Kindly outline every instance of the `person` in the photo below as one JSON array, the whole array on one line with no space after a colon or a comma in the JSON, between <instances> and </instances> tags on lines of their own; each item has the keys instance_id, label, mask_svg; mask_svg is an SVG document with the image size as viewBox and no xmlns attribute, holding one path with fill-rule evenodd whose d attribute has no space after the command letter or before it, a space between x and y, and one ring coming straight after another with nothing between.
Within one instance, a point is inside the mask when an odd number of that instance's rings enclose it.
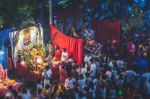
<instances>
[{"instance_id":1,"label":"person","mask_svg":"<svg viewBox=\"0 0 150 99\"><path fill-rule=\"evenodd\" d=\"M84 64L83 64L81 68L81 73L85 78L86 72L87 74L87 69Z\"/></svg>"},{"instance_id":2,"label":"person","mask_svg":"<svg viewBox=\"0 0 150 99\"><path fill-rule=\"evenodd\" d=\"M94 31L91 27L91 25L88 25L88 28L87 26L89 34L87 35L93 39L94 37Z\"/></svg>"},{"instance_id":3,"label":"person","mask_svg":"<svg viewBox=\"0 0 150 99\"><path fill-rule=\"evenodd\" d=\"M124 61L120 59L118 59L116 63L117 63L117 67L120 69L124 68Z\"/></svg>"},{"instance_id":4,"label":"person","mask_svg":"<svg viewBox=\"0 0 150 99\"><path fill-rule=\"evenodd\" d=\"M14 99L17 99L18 97L18 93L16 89L13 89L12 91Z\"/></svg>"},{"instance_id":5,"label":"person","mask_svg":"<svg viewBox=\"0 0 150 99\"><path fill-rule=\"evenodd\" d=\"M65 81L65 86L66 90L74 90L75 86L75 79L70 76L72 75L68 75L68 77Z\"/></svg>"},{"instance_id":6,"label":"person","mask_svg":"<svg viewBox=\"0 0 150 99\"><path fill-rule=\"evenodd\" d=\"M31 99L31 93L30 95L29 90L28 92L26 88L22 88L22 95L21 93L22 99Z\"/></svg>"},{"instance_id":7,"label":"person","mask_svg":"<svg viewBox=\"0 0 150 99\"><path fill-rule=\"evenodd\" d=\"M64 67L65 66L60 66L59 72L60 78L60 82L64 85L65 84L65 80L67 77L67 72Z\"/></svg>"},{"instance_id":8,"label":"person","mask_svg":"<svg viewBox=\"0 0 150 99\"><path fill-rule=\"evenodd\" d=\"M54 47L50 41L49 46L49 54L52 55L54 51Z\"/></svg>"},{"instance_id":9,"label":"person","mask_svg":"<svg viewBox=\"0 0 150 99\"><path fill-rule=\"evenodd\" d=\"M45 99L45 97L43 93L42 94L42 89L38 89L38 99Z\"/></svg>"},{"instance_id":10,"label":"person","mask_svg":"<svg viewBox=\"0 0 150 99\"><path fill-rule=\"evenodd\" d=\"M44 88L46 85L50 85L50 81L52 76L52 72L49 66L46 66L46 69L42 72L42 76L44 79Z\"/></svg>"},{"instance_id":11,"label":"person","mask_svg":"<svg viewBox=\"0 0 150 99\"><path fill-rule=\"evenodd\" d=\"M55 56L57 61L60 61L61 57L61 53L62 53L59 47L57 45L56 47Z\"/></svg>"},{"instance_id":12,"label":"person","mask_svg":"<svg viewBox=\"0 0 150 99\"><path fill-rule=\"evenodd\" d=\"M90 74L93 78L96 74L97 68L95 63L93 59L91 59L90 61L91 63L90 70L91 72Z\"/></svg>"},{"instance_id":13,"label":"person","mask_svg":"<svg viewBox=\"0 0 150 99\"><path fill-rule=\"evenodd\" d=\"M84 79L83 75L80 75L80 77L78 81L79 88L81 92L82 92L84 88L86 85L86 79Z\"/></svg>"},{"instance_id":14,"label":"person","mask_svg":"<svg viewBox=\"0 0 150 99\"><path fill-rule=\"evenodd\" d=\"M69 62L68 61L68 54L66 50L66 48L64 48L61 55L61 61L65 63Z\"/></svg>"},{"instance_id":15,"label":"person","mask_svg":"<svg viewBox=\"0 0 150 99\"><path fill-rule=\"evenodd\" d=\"M79 38L79 35L76 33L75 28L73 28L71 29L72 35L73 37L78 38Z\"/></svg>"},{"instance_id":16,"label":"person","mask_svg":"<svg viewBox=\"0 0 150 99\"><path fill-rule=\"evenodd\" d=\"M105 83L102 83L102 85L100 89L100 95L101 99L106 99L107 95L106 96L107 90L107 88Z\"/></svg>"},{"instance_id":17,"label":"person","mask_svg":"<svg viewBox=\"0 0 150 99\"><path fill-rule=\"evenodd\" d=\"M9 99L10 97L10 99L14 98L13 95L13 88L14 87L10 86L9 85L8 90L6 94L6 97Z\"/></svg>"},{"instance_id":18,"label":"person","mask_svg":"<svg viewBox=\"0 0 150 99\"><path fill-rule=\"evenodd\" d=\"M87 52L84 58L85 65L89 65L90 63L91 58L92 59L91 55L88 53Z\"/></svg>"},{"instance_id":19,"label":"person","mask_svg":"<svg viewBox=\"0 0 150 99\"><path fill-rule=\"evenodd\" d=\"M44 88L43 87L42 80L40 79L38 79L37 84L37 90L40 89Z\"/></svg>"}]
</instances>

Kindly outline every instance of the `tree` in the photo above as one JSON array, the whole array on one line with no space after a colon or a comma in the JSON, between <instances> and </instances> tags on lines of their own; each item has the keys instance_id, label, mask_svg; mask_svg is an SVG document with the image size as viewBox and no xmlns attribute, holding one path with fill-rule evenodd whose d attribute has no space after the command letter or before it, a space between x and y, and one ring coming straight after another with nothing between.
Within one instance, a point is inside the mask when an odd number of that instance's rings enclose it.
<instances>
[{"instance_id":1,"label":"tree","mask_svg":"<svg viewBox=\"0 0 150 99\"><path fill-rule=\"evenodd\" d=\"M23 19L30 16L32 12L32 7L26 4L22 5L21 4L18 8L17 12L20 16L22 19Z\"/></svg>"},{"instance_id":2,"label":"tree","mask_svg":"<svg viewBox=\"0 0 150 99\"><path fill-rule=\"evenodd\" d=\"M5 21L4 22L4 17L0 16L0 27L2 27L4 25Z\"/></svg>"}]
</instances>

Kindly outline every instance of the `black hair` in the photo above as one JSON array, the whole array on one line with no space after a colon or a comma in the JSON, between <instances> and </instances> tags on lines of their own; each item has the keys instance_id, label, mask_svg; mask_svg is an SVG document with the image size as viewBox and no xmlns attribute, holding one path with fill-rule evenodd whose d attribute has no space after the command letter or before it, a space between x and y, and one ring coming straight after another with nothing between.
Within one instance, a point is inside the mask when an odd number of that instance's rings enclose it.
<instances>
[{"instance_id":1,"label":"black hair","mask_svg":"<svg viewBox=\"0 0 150 99\"><path fill-rule=\"evenodd\" d=\"M62 48L64 49L62 50L66 52L66 48Z\"/></svg>"},{"instance_id":2,"label":"black hair","mask_svg":"<svg viewBox=\"0 0 150 99\"><path fill-rule=\"evenodd\" d=\"M26 88L22 88L22 92L23 94L27 94L27 92Z\"/></svg>"},{"instance_id":3,"label":"black hair","mask_svg":"<svg viewBox=\"0 0 150 99\"><path fill-rule=\"evenodd\" d=\"M38 89L38 94L41 94L42 93L42 89Z\"/></svg>"},{"instance_id":4,"label":"black hair","mask_svg":"<svg viewBox=\"0 0 150 99\"><path fill-rule=\"evenodd\" d=\"M93 59L89 59L91 60L89 61L93 63L95 61Z\"/></svg>"}]
</instances>

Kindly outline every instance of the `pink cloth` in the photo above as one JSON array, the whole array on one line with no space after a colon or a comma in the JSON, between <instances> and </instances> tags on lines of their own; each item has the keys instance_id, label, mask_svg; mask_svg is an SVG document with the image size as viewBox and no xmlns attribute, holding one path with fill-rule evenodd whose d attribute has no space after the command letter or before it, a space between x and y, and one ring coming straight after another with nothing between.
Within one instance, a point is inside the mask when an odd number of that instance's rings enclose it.
<instances>
[{"instance_id":1,"label":"pink cloth","mask_svg":"<svg viewBox=\"0 0 150 99\"><path fill-rule=\"evenodd\" d=\"M129 43L127 47L128 47L129 52L135 52L136 48L135 44L131 43Z\"/></svg>"},{"instance_id":2,"label":"pink cloth","mask_svg":"<svg viewBox=\"0 0 150 99\"><path fill-rule=\"evenodd\" d=\"M18 87L19 88L21 84L20 83L16 83L11 86L18 91ZM6 95L7 91L7 89L5 90L0 90L0 93L4 95Z\"/></svg>"}]
</instances>

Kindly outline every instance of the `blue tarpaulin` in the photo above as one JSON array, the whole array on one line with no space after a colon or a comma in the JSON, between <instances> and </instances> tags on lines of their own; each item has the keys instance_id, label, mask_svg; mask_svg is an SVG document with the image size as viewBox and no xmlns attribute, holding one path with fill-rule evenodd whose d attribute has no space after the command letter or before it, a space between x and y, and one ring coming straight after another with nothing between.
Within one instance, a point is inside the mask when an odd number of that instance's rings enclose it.
<instances>
[{"instance_id":1,"label":"blue tarpaulin","mask_svg":"<svg viewBox=\"0 0 150 99\"><path fill-rule=\"evenodd\" d=\"M8 52L7 54L7 48L5 48L4 43L6 40L10 40L9 33L13 32L12 33L14 32L14 29L10 28L11 29L6 29L2 31L0 31L0 41L2 45L0 45L1 46L0 51L0 62L2 65L4 70L5 69L7 68L7 56Z\"/></svg>"},{"instance_id":2,"label":"blue tarpaulin","mask_svg":"<svg viewBox=\"0 0 150 99\"><path fill-rule=\"evenodd\" d=\"M2 65L4 70L5 69L6 69L8 65L7 62L7 49L6 48L4 49L0 49L1 53L0 51L0 62Z\"/></svg>"},{"instance_id":3,"label":"blue tarpaulin","mask_svg":"<svg viewBox=\"0 0 150 99\"><path fill-rule=\"evenodd\" d=\"M0 41L5 41L3 40L9 39L9 33L14 32L12 31L16 31L12 28L8 28L10 29L6 29L2 31L0 31Z\"/></svg>"}]
</instances>

